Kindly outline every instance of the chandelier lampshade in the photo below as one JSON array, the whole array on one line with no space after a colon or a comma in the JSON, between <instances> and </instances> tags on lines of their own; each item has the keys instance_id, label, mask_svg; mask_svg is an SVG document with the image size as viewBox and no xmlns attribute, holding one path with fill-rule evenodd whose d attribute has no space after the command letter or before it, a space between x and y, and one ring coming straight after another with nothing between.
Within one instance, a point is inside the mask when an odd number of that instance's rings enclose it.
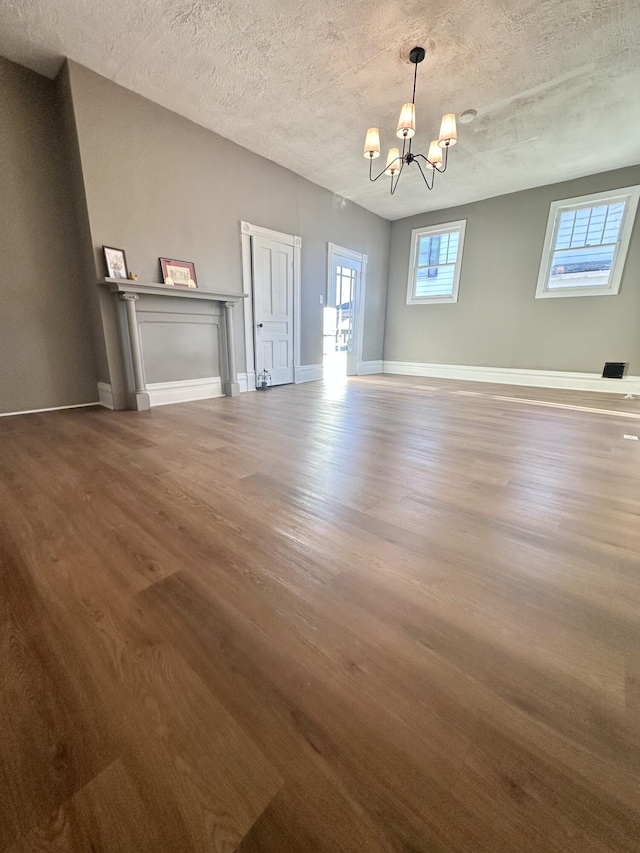
<instances>
[{"instance_id":1,"label":"chandelier lampshade","mask_svg":"<svg viewBox=\"0 0 640 853\"><path fill-rule=\"evenodd\" d=\"M433 169L434 167L441 168L443 165L443 158L442 149L440 148L438 140L433 140L430 145L427 156L427 161L426 168Z\"/></svg>"},{"instance_id":2,"label":"chandelier lampshade","mask_svg":"<svg viewBox=\"0 0 640 853\"><path fill-rule=\"evenodd\" d=\"M368 129L365 142L364 153L365 158L375 159L380 156L380 137L378 128L373 127Z\"/></svg>"},{"instance_id":3,"label":"chandelier lampshade","mask_svg":"<svg viewBox=\"0 0 640 853\"><path fill-rule=\"evenodd\" d=\"M398 123L396 134L398 138L412 138L415 134L416 129L415 116L415 103L405 103L402 107Z\"/></svg>"},{"instance_id":4,"label":"chandelier lampshade","mask_svg":"<svg viewBox=\"0 0 640 853\"><path fill-rule=\"evenodd\" d=\"M402 164L399 148L395 147L389 148L385 169L386 174L393 177L399 171Z\"/></svg>"},{"instance_id":5,"label":"chandelier lampshade","mask_svg":"<svg viewBox=\"0 0 640 853\"><path fill-rule=\"evenodd\" d=\"M402 149L396 146L389 149L385 165L381 172L373 176L372 160L379 157L381 152L379 130L375 127L367 129L363 155L369 160L369 180L376 181L384 175L391 178L391 193L394 194L405 164L416 163L419 171L428 189L433 189L436 172L442 173L446 171L448 159L448 150L457 143L457 134L456 117L454 113L445 114L442 118L439 137L431 142L427 155L412 151L412 143L416 133L416 92L418 64L424 60L427 51L421 47L414 47L409 54L409 60L414 66L414 75L412 101L402 105L397 126L396 135L402 142Z\"/></svg>"},{"instance_id":6,"label":"chandelier lampshade","mask_svg":"<svg viewBox=\"0 0 640 853\"><path fill-rule=\"evenodd\" d=\"M457 140L456 118L454 114L445 114L442 119L439 137L439 145L441 148L450 147L456 144Z\"/></svg>"}]
</instances>

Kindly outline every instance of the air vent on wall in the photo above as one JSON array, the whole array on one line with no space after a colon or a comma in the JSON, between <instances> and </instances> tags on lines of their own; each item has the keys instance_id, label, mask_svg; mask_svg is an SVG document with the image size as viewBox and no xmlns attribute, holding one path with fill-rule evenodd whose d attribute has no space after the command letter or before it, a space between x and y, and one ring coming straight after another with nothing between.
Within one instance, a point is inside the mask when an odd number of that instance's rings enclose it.
<instances>
[{"instance_id":1,"label":"air vent on wall","mask_svg":"<svg viewBox=\"0 0 640 853\"><path fill-rule=\"evenodd\" d=\"M622 379L627 365L626 363L610 362L605 362L603 370L602 377L607 378Z\"/></svg>"}]
</instances>

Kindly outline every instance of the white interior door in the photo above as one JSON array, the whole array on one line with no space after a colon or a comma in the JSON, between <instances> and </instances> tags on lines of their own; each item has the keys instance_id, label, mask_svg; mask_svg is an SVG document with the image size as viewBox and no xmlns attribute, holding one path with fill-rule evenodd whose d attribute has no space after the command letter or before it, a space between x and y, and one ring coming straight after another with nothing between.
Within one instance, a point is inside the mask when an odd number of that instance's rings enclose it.
<instances>
[{"instance_id":1,"label":"white interior door","mask_svg":"<svg viewBox=\"0 0 640 853\"><path fill-rule=\"evenodd\" d=\"M342 372L349 376L357 374L356 325L356 316L360 295L360 283L362 268L362 261L340 254L335 250L330 255L331 265L328 283L328 292L327 305L325 311L324 342L325 365L330 372Z\"/></svg>"},{"instance_id":2,"label":"white interior door","mask_svg":"<svg viewBox=\"0 0 640 853\"><path fill-rule=\"evenodd\" d=\"M251 241L254 301L256 370L257 376L265 369L270 373L272 386L294 382L294 313L293 298L294 288L293 279L294 251L292 246L264 237L253 236Z\"/></svg>"}]
</instances>

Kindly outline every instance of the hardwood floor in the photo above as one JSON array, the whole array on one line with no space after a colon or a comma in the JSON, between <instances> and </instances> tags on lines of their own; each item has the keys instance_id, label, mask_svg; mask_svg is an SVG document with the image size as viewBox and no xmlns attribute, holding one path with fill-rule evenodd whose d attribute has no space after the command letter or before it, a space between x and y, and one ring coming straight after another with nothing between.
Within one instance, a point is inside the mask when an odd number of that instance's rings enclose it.
<instances>
[{"instance_id":1,"label":"hardwood floor","mask_svg":"<svg viewBox=\"0 0 640 853\"><path fill-rule=\"evenodd\" d=\"M0 851L299 853L631 853L640 849L640 443L623 435L640 435L640 403L618 397L397 377L366 377L333 387L315 383L138 413L76 410L0 419Z\"/></svg>"}]
</instances>

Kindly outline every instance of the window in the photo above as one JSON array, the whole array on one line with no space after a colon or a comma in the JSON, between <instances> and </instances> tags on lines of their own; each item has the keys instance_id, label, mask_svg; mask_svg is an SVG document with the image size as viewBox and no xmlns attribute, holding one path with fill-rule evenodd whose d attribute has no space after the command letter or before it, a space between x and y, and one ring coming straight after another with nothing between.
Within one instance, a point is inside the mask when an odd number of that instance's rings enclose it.
<instances>
[{"instance_id":1,"label":"window","mask_svg":"<svg viewBox=\"0 0 640 853\"><path fill-rule=\"evenodd\" d=\"M619 190L551 203L536 294L536 298L599 295L614 295L618 293L640 191L640 187L632 187Z\"/></svg>"},{"instance_id":2,"label":"window","mask_svg":"<svg viewBox=\"0 0 640 853\"><path fill-rule=\"evenodd\" d=\"M407 304L422 304L452 302L457 302L466 220L413 230L411 256L407 296Z\"/></svg>"}]
</instances>

